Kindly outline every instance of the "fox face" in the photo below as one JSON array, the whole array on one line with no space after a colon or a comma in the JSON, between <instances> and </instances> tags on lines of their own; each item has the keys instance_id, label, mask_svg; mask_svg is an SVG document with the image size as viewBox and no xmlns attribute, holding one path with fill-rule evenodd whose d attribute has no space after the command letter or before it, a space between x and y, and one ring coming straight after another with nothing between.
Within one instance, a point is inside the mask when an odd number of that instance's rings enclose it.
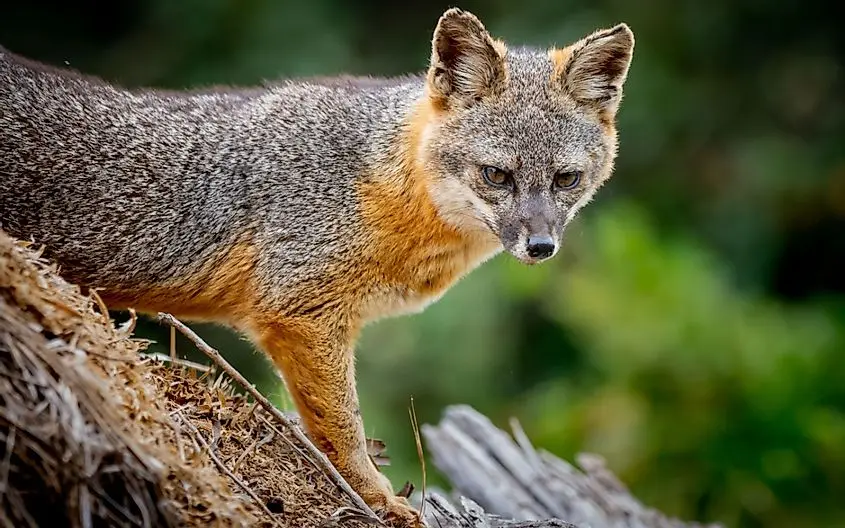
<instances>
[{"instance_id":1,"label":"fox face","mask_svg":"<svg viewBox=\"0 0 845 528\"><path fill-rule=\"evenodd\" d=\"M426 103L430 106L418 155L429 177L429 192L441 216L460 230L496 236L505 250L523 262L533 264L553 257L560 248L566 226L611 175L617 148L615 118L633 52L634 38L629 28L621 24L611 29L598 31L567 47L539 50L526 48L508 49L504 43L494 40L475 16L455 8L443 14L434 32L431 61L426 80Z\"/></svg>"}]
</instances>

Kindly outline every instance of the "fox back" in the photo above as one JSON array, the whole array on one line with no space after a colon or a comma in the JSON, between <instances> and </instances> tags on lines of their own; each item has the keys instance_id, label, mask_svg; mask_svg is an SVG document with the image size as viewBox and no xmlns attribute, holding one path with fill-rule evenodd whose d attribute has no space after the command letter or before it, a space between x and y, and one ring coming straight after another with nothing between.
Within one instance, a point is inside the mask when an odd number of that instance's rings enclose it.
<instances>
[{"instance_id":1,"label":"fox back","mask_svg":"<svg viewBox=\"0 0 845 528\"><path fill-rule=\"evenodd\" d=\"M33 63L0 48L0 226L15 235L42 243L71 279L101 288L121 305L142 299L121 299L156 285L183 287L185 280L226 256L228 250L248 237L261 265L260 278L283 292L299 284L319 281L327 268L354 258L364 240L357 187L368 167L384 156L402 132L402 116L422 92L422 80L398 83L393 80L333 79L280 83L268 89L221 89L186 92L121 89L94 78Z\"/></svg>"}]
</instances>

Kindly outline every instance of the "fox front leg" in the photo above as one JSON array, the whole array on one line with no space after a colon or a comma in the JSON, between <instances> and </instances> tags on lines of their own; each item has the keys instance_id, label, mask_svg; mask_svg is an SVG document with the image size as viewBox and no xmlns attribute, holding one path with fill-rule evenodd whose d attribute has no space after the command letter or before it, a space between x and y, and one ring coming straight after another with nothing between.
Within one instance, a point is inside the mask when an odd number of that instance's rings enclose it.
<instances>
[{"instance_id":1,"label":"fox front leg","mask_svg":"<svg viewBox=\"0 0 845 528\"><path fill-rule=\"evenodd\" d=\"M289 319L264 325L260 328L260 344L282 372L288 390L296 405L308 435L323 452L355 491L377 512L397 528L415 528L421 525L418 514L404 498L395 496L390 482L378 469L368 455L365 432L360 412L355 380L354 357L351 332L344 328L321 321Z\"/></svg>"}]
</instances>

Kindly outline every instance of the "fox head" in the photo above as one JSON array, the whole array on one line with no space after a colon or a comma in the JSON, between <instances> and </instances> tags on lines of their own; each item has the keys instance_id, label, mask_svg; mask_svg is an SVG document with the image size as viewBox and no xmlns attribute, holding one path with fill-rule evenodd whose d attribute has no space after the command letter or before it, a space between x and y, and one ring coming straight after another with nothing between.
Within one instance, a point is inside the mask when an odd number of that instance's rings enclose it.
<instances>
[{"instance_id":1,"label":"fox head","mask_svg":"<svg viewBox=\"0 0 845 528\"><path fill-rule=\"evenodd\" d=\"M532 264L552 257L560 248L565 227L611 175L617 148L615 119L633 52L634 36L625 24L594 33L566 47L543 50L525 48L509 49L502 41L494 40L477 17L456 7L444 12L434 31L430 63L425 82L425 102L428 109L417 155L429 178L429 193L441 216L455 227L470 232L485 232L497 237L504 249L523 262Z\"/></svg>"}]
</instances>

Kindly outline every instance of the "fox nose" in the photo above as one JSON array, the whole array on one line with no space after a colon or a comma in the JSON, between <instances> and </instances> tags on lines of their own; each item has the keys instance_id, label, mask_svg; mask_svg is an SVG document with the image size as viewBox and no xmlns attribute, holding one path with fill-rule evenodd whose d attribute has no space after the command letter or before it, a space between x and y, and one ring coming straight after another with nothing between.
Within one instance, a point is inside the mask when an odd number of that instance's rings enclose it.
<instances>
[{"instance_id":1,"label":"fox nose","mask_svg":"<svg viewBox=\"0 0 845 528\"><path fill-rule=\"evenodd\" d=\"M527 249L528 255L533 258L537 258L544 259L550 257L553 253L555 249L555 244L553 239L547 235L533 235L528 237Z\"/></svg>"}]
</instances>

